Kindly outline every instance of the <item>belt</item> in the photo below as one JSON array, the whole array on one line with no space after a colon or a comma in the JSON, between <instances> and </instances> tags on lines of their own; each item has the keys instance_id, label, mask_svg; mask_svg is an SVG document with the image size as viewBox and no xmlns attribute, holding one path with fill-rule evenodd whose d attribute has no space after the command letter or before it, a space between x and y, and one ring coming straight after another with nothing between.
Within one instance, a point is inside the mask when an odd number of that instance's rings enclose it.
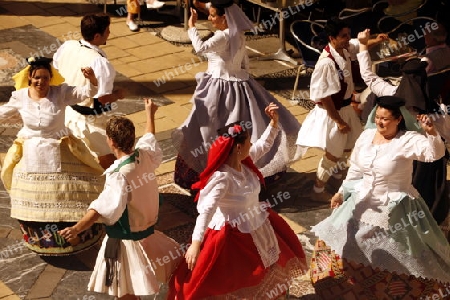
<instances>
[{"instance_id":1,"label":"belt","mask_svg":"<svg viewBox=\"0 0 450 300\"><path fill-rule=\"evenodd\" d=\"M104 105L99 102L98 98L94 98L94 106L93 108L84 106L77 105L73 105L71 106L74 110L83 115L100 115L105 112L108 112L112 110L110 102Z\"/></svg>"},{"instance_id":2,"label":"belt","mask_svg":"<svg viewBox=\"0 0 450 300\"><path fill-rule=\"evenodd\" d=\"M343 100L342 103L341 108L342 108L351 104L352 100L351 96L350 98ZM316 102L316 105L321 106L319 107L323 106L322 102Z\"/></svg>"},{"instance_id":3,"label":"belt","mask_svg":"<svg viewBox=\"0 0 450 300\"><path fill-rule=\"evenodd\" d=\"M352 99L350 96L350 98L343 100L341 108L342 107L343 107L347 106L351 104Z\"/></svg>"}]
</instances>

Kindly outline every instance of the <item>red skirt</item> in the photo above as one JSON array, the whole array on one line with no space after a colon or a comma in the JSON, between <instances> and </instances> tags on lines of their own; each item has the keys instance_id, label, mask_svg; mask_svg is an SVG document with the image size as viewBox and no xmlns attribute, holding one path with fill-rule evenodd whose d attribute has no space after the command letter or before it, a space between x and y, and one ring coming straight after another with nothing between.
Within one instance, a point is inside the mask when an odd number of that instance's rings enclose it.
<instances>
[{"instance_id":1,"label":"red skirt","mask_svg":"<svg viewBox=\"0 0 450 300\"><path fill-rule=\"evenodd\" d=\"M170 282L168 299L205 299L209 298L222 299L233 297L240 299L275 299L286 292L294 278L305 273L307 269L305 255L301 245L296 235L285 221L273 210L269 209L269 220L275 232L281 252L278 261L270 267L265 268L250 233L243 233L227 224L220 230L207 229L197 262L193 270L189 270L185 260L182 261L173 275Z\"/></svg>"}]
</instances>

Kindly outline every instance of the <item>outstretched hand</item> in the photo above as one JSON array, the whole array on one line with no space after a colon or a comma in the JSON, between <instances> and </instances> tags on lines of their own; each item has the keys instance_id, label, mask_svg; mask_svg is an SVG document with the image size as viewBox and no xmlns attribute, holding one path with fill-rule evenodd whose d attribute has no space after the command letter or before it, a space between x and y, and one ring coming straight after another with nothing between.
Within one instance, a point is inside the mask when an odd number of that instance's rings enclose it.
<instances>
[{"instance_id":1,"label":"outstretched hand","mask_svg":"<svg viewBox=\"0 0 450 300\"><path fill-rule=\"evenodd\" d=\"M196 21L197 23L198 16L197 11L195 9L191 8L190 9L191 14L189 20L188 19L188 24L189 28L195 27Z\"/></svg>"},{"instance_id":2,"label":"outstretched hand","mask_svg":"<svg viewBox=\"0 0 450 300\"><path fill-rule=\"evenodd\" d=\"M98 82L95 74L92 68L90 67L84 67L86 68L81 68L81 71L84 77L88 79L92 85L97 86Z\"/></svg>"},{"instance_id":3,"label":"outstretched hand","mask_svg":"<svg viewBox=\"0 0 450 300\"><path fill-rule=\"evenodd\" d=\"M267 116L268 115L271 120L271 124L274 128L275 127L277 126L279 117L278 112L279 106L272 102L265 108L265 112Z\"/></svg>"},{"instance_id":4,"label":"outstretched hand","mask_svg":"<svg viewBox=\"0 0 450 300\"><path fill-rule=\"evenodd\" d=\"M384 33L381 33L379 34L373 39L374 45L377 44L381 43L382 41L389 40L389 36L388 35Z\"/></svg>"},{"instance_id":5,"label":"outstretched hand","mask_svg":"<svg viewBox=\"0 0 450 300\"><path fill-rule=\"evenodd\" d=\"M363 51L386 40L389 40L389 36L387 34L383 33L379 34L374 38L370 38L371 34L370 33L370 29L366 29L363 31L358 33L357 37L360 44L360 51Z\"/></svg>"}]
</instances>

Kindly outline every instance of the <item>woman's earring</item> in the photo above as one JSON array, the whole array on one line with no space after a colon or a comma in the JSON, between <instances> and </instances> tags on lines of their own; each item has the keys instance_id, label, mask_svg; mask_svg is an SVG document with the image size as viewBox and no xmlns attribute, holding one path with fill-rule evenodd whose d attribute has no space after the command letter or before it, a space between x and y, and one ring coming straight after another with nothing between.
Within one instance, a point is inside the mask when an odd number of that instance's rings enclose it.
<instances>
[{"instance_id":1,"label":"woman's earring","mask_svg":"<svg viewBox=\"0 0 450 300\"><path fill-rule=\"evenodd\" d=\"M239 156L241 153L241 151L239 149L237 153L238 153Z\"/></svg>"}]
</instances>

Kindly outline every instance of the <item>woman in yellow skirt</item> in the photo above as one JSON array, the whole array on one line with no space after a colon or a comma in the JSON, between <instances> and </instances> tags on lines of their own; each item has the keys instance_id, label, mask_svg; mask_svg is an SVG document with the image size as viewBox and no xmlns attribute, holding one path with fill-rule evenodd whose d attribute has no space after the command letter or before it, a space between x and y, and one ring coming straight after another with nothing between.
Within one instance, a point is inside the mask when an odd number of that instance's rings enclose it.
<instances>
[{"instance_id":1,"label":"woman in yellow skirt","mask_svg":"<svg viewBox=\"0 0 450 300\"><path fill-rule=\"evenodd\" d=\"M103 189L104 180L101 176L103 170L97 160L81 141L74 138L64 124L66 106L75 104L95 94L97 81L91 67L80 70L91 83L82 87L75 87L62 83L65 79L50 65L51 59L40 57L27 58L28 66L13 77L16 89L7 103L0 107L0 121L7 122L19 114L23 125L5 158L1 173L1 178L11 198L11 217L18 219L27 247L41 255L53 255L72 254L95 244L105 232L100 223L79 234L78 238L70 243L63 239L57 232L78 220L85 212L90 202L96 198Z\"/></svg>"}]
</instances>

